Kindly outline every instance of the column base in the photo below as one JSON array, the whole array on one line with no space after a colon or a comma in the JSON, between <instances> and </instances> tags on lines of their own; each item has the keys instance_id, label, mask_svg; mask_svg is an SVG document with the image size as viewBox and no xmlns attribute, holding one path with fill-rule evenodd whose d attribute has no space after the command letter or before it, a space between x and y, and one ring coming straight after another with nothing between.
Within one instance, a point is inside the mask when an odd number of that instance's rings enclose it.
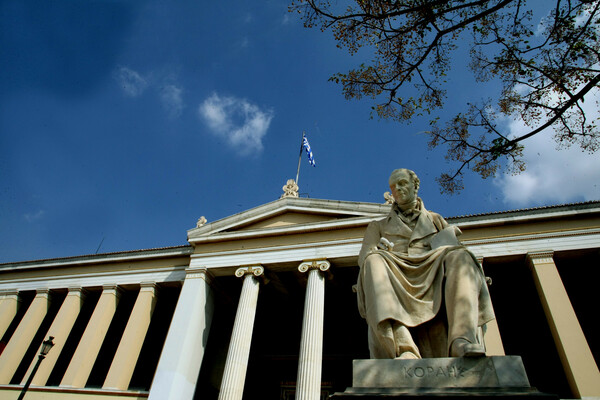
<instances>
[{"instance_id":1,"label":"column base","mask_svg":"<svg viewBox=\"0 0 600 400\"><path fill-rule=\"evenodd\" d=\"M520 356L495 356L494 357L460 358L435 358L412 360L353 360L353 387L347 388L346 391L333 394L331 398L336 400L353 399L422 399L443 397L447 399L482 398L507 399L517 397L559 399L554 395L540 392L530 386Z\"/></svg>"}]
</instances>

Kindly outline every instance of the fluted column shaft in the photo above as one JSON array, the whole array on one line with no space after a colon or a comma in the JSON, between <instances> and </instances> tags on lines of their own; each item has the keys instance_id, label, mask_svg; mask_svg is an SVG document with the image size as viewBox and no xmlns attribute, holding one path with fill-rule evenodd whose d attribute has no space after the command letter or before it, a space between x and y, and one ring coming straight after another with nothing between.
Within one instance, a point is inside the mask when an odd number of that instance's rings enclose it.
<instances>
[{"instance_id":1,"label":"fluted column shaft","mask_svg":"<svg viewBox=\"0 0 600 400\"><path fill-rule=\"evenodd\" d=\"M0 338L2 337L10 325L17 312L18 308L18 290L11 290L0 293Z\"/></svg>"},{"instance_id":2,"label":"fluted column shaft","mask_svg":"<svg viewBox=\"0 0 600 400\"><path fill-rule=\"evenodd\" d=\"M229 348L219 395L219 400L242 400L243 392L249 356L259 291L259 280L256 278L263 274L264 270L262 266L254 266L250 267L243 267L236 270L236 276L244 278L240 297Z\"/></svg>"},{"instance_id":3,"label":"fluted column shaft","mask_svg":"<svg viewBox=\"0 0 600 400\"><path fill-rule=\"evenodd\" d=\"M88 379L110 325L118 304L120 292L116 285L104 285L103 291L74 354L60 384L61 387L84 388Z\"/></svg>"},{"instance_id":4,"label":"fluted column shaft","mask_svg":"<svg viewBox=\"0 0 600 400\"><path fill-rule=\"evenodd\" d=\"M36 295L19 324L6 347L0 357L0 384L9 384L39 327L47 313L49 305L49 289L38 289Z\"/></svg>"},{"instance_id":5,"label":"fluted column shaft","mask_svg":"<svg viewBox=\"0 0 600 400\"><path fill-rule=\"evenodd\" d=\"M169 329L152 384L150 389L149 400L193 400L195 388L205 350L214 310L213 292L210 286L211 278L206 267L189 267L186 271L186 276Z\"/></svg>"},{"instance_id":6,"label":"fluted column shaft","mask_svg":"<svg viewBox=\"0 0 600 400\"><path fill-rule=\"evenodd\" d=\"M150 323L156 301L156 283L142 283L134 306L104 383L103 388L110 389L127 390L143 345Z\"/></svg>"},{"instance_id":7,"label":"fluted column shaft","mask_svg":"<svg viewBox=\"0 0 600 400\"><path fill-rule=\"evenodd\" d=\"M31 384L35 386L44 386L46 383L55 365L81 309L85 295L84 296L80 287L69 288L68 293L64 300L58 313L44 338L46 339L50 336L54 336L52 351L47 354L43 363L40 364ZM37 363L37 357L35 357L30 366L21 383L23 386ZM36 354L40 354L42 344Z\"/></svg>"},{"instance_id":8,"label":"fluted column shaft","mask_svg":"<svg viewBox=\"0 0 600 400\"><path fill-rule=\"evenodd\" d=\"M529 253L528 258L538 293L569 383L576 398L600 396L600 373L574 310L553 259L553 251Z\"/></svg>"},{"instance_id":9,"label":"fluted column shaft","mask_svg":"<svg viewBox=\"0 0 600 400\"><path fill-rule=\"evenodd\" d=\"M304 262L298 267L299 271L308 274L300 349L296 393L296 400L319 400L321 396L321 381L323 342L325 283L323 273L329 269L330 265L329 261L313 261L311 262Z\"/></svg>"}]
</instances>

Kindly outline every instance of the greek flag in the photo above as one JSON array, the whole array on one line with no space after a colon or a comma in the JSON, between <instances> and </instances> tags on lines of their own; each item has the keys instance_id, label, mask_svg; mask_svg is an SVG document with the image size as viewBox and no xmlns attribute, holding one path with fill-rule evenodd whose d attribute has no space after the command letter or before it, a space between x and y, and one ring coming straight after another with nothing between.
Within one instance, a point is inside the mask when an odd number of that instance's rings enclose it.
<instances>
[{"instance_id":1,"label":"greek flag","mask_svg":"<svg viewBox=\"0 0 600 400\"><path fill-rule=\"evenodd\" d=\"M303 135L303 147L306 151L309 162L312 166L316 166L316 165L307 137Z\"/></svg>"}]
</instances>

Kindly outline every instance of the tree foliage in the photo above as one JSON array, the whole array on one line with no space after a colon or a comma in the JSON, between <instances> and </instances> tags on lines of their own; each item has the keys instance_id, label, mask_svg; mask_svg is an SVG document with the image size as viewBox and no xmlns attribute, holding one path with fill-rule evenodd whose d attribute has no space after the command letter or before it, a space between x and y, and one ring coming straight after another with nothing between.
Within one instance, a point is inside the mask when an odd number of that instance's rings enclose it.
<instances>
[{"instance_id":1,"label":"tree foliage","mask_svg":"<svg viewBox=\"0 0 600 400\"><path fill-rule=\"evenodd\" d=\"M446 99L445 78L451 68L451 59L459 44L468 43L471 57L470 67L479 82L498 80L503 88L498 96L465 105L465 110L447 121L432 118L429 139L429 147L446 146L446 159L454 163L453 170L437 178L443 192L453 193L463 188L463 173L469 169L485 178L493 175L504 166L516 174L525 169L522 153L524 140L540 133L552 134L560 146L577 145L589 153L598 150L600 133L594 119L587 117L582 105L587 95L589 100L600 84L600 45L598 41L600 0L544 0L536 2L537 7L545 8L541 22L525 0L353 0L345 6L325 0L294 0L291 10L301 13L305 26L331 30L339 46L354 54L362 48L373 51L372 61L347 72L336 74L329 79L341 85L346 99L374 98L377 102L372 111L380 117L402 122L443 107ZM522 120L528 130L515 137L507 130L506 118Z\"/></svg>"}]
</instances>

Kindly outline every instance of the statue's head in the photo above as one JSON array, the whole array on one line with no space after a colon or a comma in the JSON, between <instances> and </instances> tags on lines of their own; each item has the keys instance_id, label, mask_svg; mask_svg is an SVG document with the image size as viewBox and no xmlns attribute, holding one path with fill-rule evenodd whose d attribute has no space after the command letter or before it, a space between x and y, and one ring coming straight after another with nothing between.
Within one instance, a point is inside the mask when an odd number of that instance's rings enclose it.
<instances>
[{"instance_id":1,"label":"statue's head","mask_svg":"<svg viewBox=\"0 0 600 400\"><path fill-rule=\"evenodd\" d=\"M416 174L412 170L401 168L402 169L397 169L392 172L389 179L389 186L395 201L400 205L410 204L417 199L418 190L420 185L420 181Z\"/></svg>"}]
</instances>

